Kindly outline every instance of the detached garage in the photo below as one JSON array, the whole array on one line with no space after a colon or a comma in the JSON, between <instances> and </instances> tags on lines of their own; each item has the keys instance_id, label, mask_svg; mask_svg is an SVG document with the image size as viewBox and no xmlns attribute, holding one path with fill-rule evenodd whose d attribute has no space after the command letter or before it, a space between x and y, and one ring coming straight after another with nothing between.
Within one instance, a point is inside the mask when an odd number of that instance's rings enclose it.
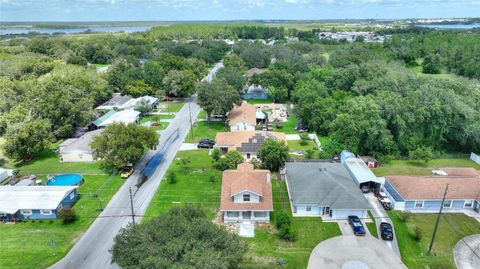
<instances>
[{"instance_id":1,"label":"detached garage","mask_svg":"<svg viewBox=\"0 0 480 269\"><path fill-rule=\"evenodd\" d=\"M347 219L349 215L354 215L360 218L367 218L370 205L358 187L352 179L346 168L340 163L312 162L294 162L286 164L286 182L293 216L318 216L336 220L343 219Z\"/></svg>"}]
</instances>

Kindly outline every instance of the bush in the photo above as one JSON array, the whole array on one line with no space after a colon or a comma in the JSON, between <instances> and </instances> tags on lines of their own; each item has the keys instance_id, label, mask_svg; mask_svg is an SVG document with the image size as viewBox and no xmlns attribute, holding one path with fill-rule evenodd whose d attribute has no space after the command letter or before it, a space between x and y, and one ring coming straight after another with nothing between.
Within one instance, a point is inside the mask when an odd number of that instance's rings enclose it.
<instances>
[{"instance_id":1,"label":"bush","mask_svg":"<svg viewBox=\"0 0 480 269\"><path fill-rule=\"evenodd\" d=\"M214 177L213 175L209 177L209 182L214 183L216 180L215 175Z\"/></svg>"},{"instance_id":2,"label":"bush","mask_svg":"<svg viewBox=\"0 0 480 269\"><path fill-rule=\"evenodd\" d=\"M307 149L305 152L305 156L304 154L305 159L313 159L315 154L315 151L311 149Z\"/></svg>"},{"instance_id":3,"label":"bush","mask_svg":"<svg viewBox=\"0 0 480 269\"><path fill-rule=\"evenodd\" d=\"M293 242L296 240L298 235L296 231L293 230L291 226L284 226L279 229L279 233L278 234L281 239Z\"/></svg>"},{"instance_id":4,"label":"bush","mask_svg":"<svg viewBox=\"0 0 480 269\"><path fill-rule=\"evenodd\" d=\"M405 223L409 220L410 216L410 214L405 212L403 212L399 211L401 212L396 212L398 218L401 222Z\"/></svg>"},{"instance_id":5,"label":"bush","mask_svg":"<svg viewBox=\"0 0 480 269\"><path fill-rule=\"evenodd\" d=\"M290 215L287 212L283 211L279 211L275 213L275 226L279 229L284 226L291 226L291 222L292 222Z\"/></svg>"},{"instance_id":6,"label":"bush","mask_svg":"<svg viewBox=\"0 0 480 269\"><path fill-rule=\"evenodd\" d=\"M63 223L66 224L71 223L77 220L77 217L74 209L70 207L66 208L63 208L58 211L58 217L63 220Z\"/></svg>"},{"instance_id":7,"label":"bush","mask_svg":"<svg viewBox=\"0 0 480 269\"><path fill-rule=\"evenodd\" d=\"M167 175L167 182L170 184L175 184L177 181L176 174L172 171L170 171Z\"/></svg>"},{"instance_id":8,"label":"bush","mask_svg":"<svg viewBox=\"0 0 480 269\"><path fill-rule=\"evenodd\" d=\"M408 223L407 226L408 232L411 237L417 241L420 241L423 237L423 231L416 225L412 223Z\"/></svg>"},{"instance_id":9,"label":"bush","mask_svg":"<svg viewBox=\"0 0 480 269\"><path fill-rule=\"evenodd\" d=\"M229 151L224 157L219 159L215 164L214 166L218 169L222 171L229 169L236 169L237 165L244 162L245 160L243 156L237 151Z\"/></svg>"},{"instance_id":10,"label":"bush","mask_svg":"<svg viewBox=\"0 0 480 269\"><path fill-rule=\"evenodd\" d=\"M278 235L281 239L293 242L297 239L297 233L292 228L292 220L290 215L284 211L280 211L275 214L275 226L277 227L278 231Z\"/></svg>"},{"instance_id":11,"label":"bush","mask_svg":"<svg viewBox=\"0 0 480 269\"><path fill-rule=\"evenodd\" d=\"M299 143L301 146L305 146L308 145L309 141L310 141L310 137L307 135L309 134L303 133L301 134L300 135L300 139L301 139Z\"/></svg>"},{"instance_id":12,"label":"bush","mask_svg":"<svg viewBox=\"0 0 480 269\"><path fill-rule=\"evenodd\" d=\"M221 157L221 152L219 148L215 148L212 150L211 157L214 162L217 162Z\"/></svg>"}]
</instances>

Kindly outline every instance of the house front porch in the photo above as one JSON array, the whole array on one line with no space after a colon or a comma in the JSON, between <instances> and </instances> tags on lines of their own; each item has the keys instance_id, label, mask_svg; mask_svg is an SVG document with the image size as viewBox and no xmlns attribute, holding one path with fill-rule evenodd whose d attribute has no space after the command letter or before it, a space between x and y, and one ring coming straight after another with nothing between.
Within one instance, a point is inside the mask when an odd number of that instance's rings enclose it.
<instances>
[{"instance_id":1,"label":"house front porch","mask_svg":"<svg viewBox=\"0 0 480 269\"><path fill-rule=\"evenodd\" d=\"M269 211L224 211L223 214L223 219L225 223L234 222L242 222L246 221L255 222L269 223L270 221L269 214L270 216Z\"/></svg>"}]
</instances>

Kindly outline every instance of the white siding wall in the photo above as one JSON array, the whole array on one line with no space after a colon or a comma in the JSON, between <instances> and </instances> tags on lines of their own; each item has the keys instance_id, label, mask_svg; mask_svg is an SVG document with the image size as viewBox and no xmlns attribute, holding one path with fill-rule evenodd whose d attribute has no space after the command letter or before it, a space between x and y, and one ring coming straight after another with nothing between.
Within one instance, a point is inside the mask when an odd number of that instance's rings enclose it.
<instances>
[{"instance_id":1,"label":"white siding wall","mask_svg":"<svg viewBox=\"0 0 480 269\"><path fill-rule=\"evenodd\" d=\"M322 212L322 207L318 206L310 206L311 210L309 211L307 211L307 205L294 205L294 209L296 206L296 214L294 211L293 216L321 216Z\"/></svg>"},{"instance_id":2,"label":"white siding wall","mask_svg":"<svg viewBox=\"0 0 480 269\"><path fill-rule=\"evenodd\" d=\"M93 155L91 154L81 153L77 152L73 152L71 153L63 153L61 154L62 162L94 162Z\"/></svg>"},{"instance_id":3,"label":"white siding wall","mask_svg":"<svg viewBox=\"0 0 480 269\"><path fill-rule=\"evenodd\" d=\"M260 197L258 195L248 192L243 192L234 196L234 203L259 203ZM250 194L250 202L243 202L243 194Z\"/></svg>"},{"instance_id":4,"label":"white siding wall","mask_svg":"<svg viewBox=\"0 0 480 269\"><path fill-rule=\"evenodd\" d=\"M243 122L236 123L238 124L232 125L230 126L230 130L231 132L246 131L255 131L255 126L248 123L241 121Z\"/></svg>"},{"instance_id":5,"label":"white siding wall","mask_svg":"<svg viewBox=\"0 0 480 269\"><path fill-rule=\"evenodd\" d=\"M360 218L367 218L368 216L368 210L332 210L332 219L348 219L348 216L352 215L357 216Z\"/></svg>"}]
</instances>

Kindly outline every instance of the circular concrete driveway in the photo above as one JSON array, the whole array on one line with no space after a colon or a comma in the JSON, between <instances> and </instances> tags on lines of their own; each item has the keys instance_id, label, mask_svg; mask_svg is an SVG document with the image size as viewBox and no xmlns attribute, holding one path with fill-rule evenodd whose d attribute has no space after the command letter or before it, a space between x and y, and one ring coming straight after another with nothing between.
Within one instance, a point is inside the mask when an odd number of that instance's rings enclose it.
<instances>
[{"instance_id":1,"label":"circular concrete driveway","mask_svg":"<svg viewBox=\"0 0 480 269\"><path fill-rule=\"evenodd\" d=\"M311 254L307 269L333 269L352 268L351 265L356 264L363 264L360 268L379 269L408 269L401 261L400 258L395 255L394 252L379 240L370 236L364 236L344 235L325 240L315 247Z\"/></svg>"},{"instance_id":2,"label":"circular concrete driveway","mask_svg":"<svg viewBox=\"0 0 480 269\"><path fill-rule=\"evenodd\" d=\"M456 265L458 269L476 269L480 268L480 234L468 236L459 241L456 245L454 249L454 256Z\"/></svg>"}]
</instances>

